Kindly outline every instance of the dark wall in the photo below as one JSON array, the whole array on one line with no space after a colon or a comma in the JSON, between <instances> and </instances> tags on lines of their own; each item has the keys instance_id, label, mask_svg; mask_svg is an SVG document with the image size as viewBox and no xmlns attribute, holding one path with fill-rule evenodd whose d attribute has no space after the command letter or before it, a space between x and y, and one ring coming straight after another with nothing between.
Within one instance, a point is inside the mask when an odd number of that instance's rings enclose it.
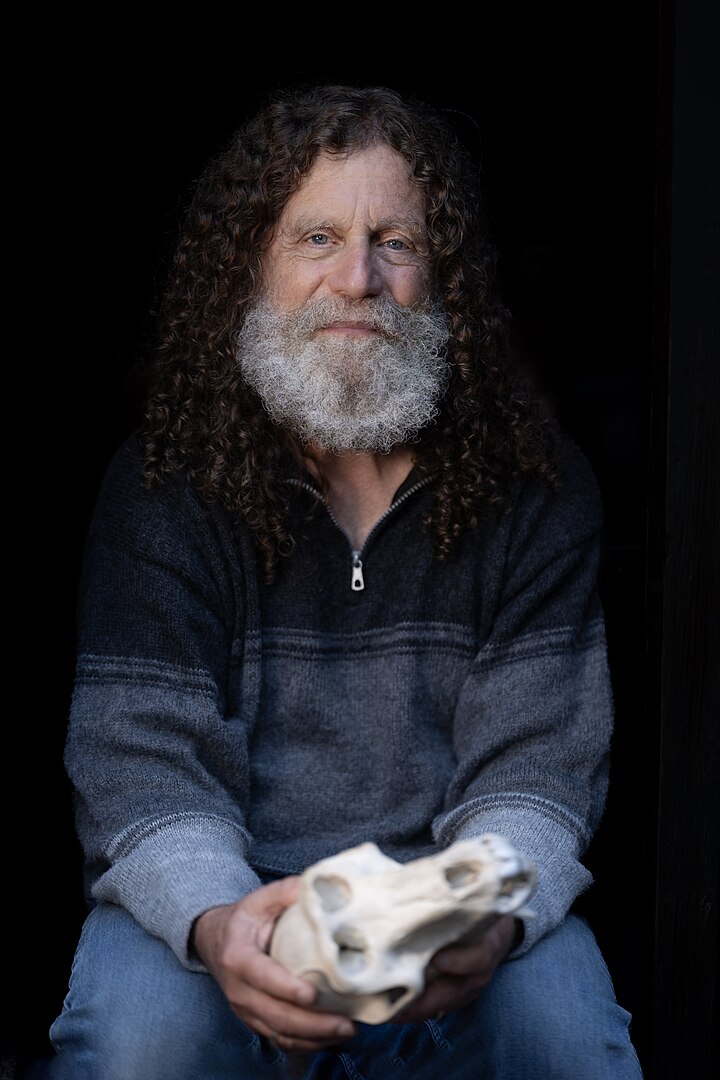
<instances>
[{"instance_id":1,"label":"dark wall","mask_svg":"<svg viewBox=\"0 0 720 1080\"><path fill-rule=\"evenodd\" d=\"M649 654L652 658L649 705L660 729L657 795L657 854L652 1058L657 1080L672 1080L679 1075L714 1077L720 1072L720 784L720 383L720 76L714 44L720 35L720 8L698 0L676 5L672 21L665 20L660 55L673 57L673 82L663 79L661 116L673 118L660 126L658 205L663 226L657 232L655 337L659 356L653 420L648 559Z\"/></svg>"},{"instance_id":2,"label":"dark wall","mask_svg":"<svg viewBox=\"0 0 720 1080\"><path fill-rule=\"evenodd\" d=\"M392 38L366 60L333 60L338 50L314 48L307 66L266 52L258 57L266 76L248 75L227 57L201 76L183 51L109 59L106 50L76 60L67 77L59 120L69 212L60 225L63 264L58 283L68 284L65 362L50 408L48 451L59 468L63 543L55 545L49 573L56 598L49 697L44 712L39 768L47 813L34 836L39 857L30 881L30 918L42 919L42 935L30 944L32 966L44 973L21 1000L21 1055L30 1059L47 1051L46 1029L60 1007L82 914L80 857L73 836L69 794L61 759L73 664L73 606L84 536L100 477L113 449L139 420L142 382L137 365L163 259L172 244L188 186L241 118L274 84L315 79L383 83L428 96L457 114L480 151L509 305L515 314L525 351L566 427L586 451L598 474L606 507L606 557L601 581L618 713L608 812L588 858L598 880L583 903L607 956L621 1002L634 1014L637 1049L644 1055L649 1040L652 960L654 785L655 729L645 709L647 508L652 378L652 299L657 107L657 18L654 4L625 5L577 23L536 16L484 25L459 52L456 36L422 51Z\"/></svg>"}]
</instances>

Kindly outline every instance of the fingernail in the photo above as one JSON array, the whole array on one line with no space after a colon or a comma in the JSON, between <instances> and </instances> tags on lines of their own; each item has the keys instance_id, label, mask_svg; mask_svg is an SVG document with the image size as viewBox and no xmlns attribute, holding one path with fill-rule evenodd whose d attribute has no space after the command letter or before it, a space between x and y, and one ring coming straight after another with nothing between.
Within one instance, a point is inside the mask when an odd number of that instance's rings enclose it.
<instances>
[{"instance_id":1,"label":"fingernail","mask_svg":"<svg viewBox=\"0 0 720 1080\"><path fill-rule=\"evenodd\" d=\"M344 1021L339 1024L336 1030L338 1035L345 1038L353 1036L355 1032L354 1024Z\"/></svg>"}]
</instances>

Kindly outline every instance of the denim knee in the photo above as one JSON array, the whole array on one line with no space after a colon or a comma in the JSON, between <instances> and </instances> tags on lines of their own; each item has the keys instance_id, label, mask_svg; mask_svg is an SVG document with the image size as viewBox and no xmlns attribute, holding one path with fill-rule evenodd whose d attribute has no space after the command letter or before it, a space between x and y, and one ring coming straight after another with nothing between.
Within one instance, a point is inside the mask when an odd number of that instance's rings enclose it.
<instances>
[{"instance_id":1,"label":"denim knee","mask_svg":"<svg viewBox=\"0 0 720 1080\"><path fill-rule=\"evenodd\" d=\"M103 904L91 912L83 928L72 969L69 990L60 1015L49 1032L56 1056L49 1067L49 1080L173 1080L201 1076L226 1075L222 1059L225 1054L237 1070L245 1054L251 1056L259 1050L260 1038L235 1017L211 975L186 971L164 943L145 934L128 913L113 905Z\"/></svg>"},{"instance_id":2,"label":"denim knee","mask_svg":"<svg viewBox=\"0 0 720 1080\"><path fill-rule=\"evenodd\" d=\"M630 1036L630 1014L618 1004L609 972L593 934L584 919L570 914L560 927L538 943L524 956L503 965L479 1001L475 1022L482 1026L485 1041L493 1044L498 1071L490 1075L534 1078L551 1077L557 1080L638 1080L642 1074Z\"/></svg>"}]
</instances>

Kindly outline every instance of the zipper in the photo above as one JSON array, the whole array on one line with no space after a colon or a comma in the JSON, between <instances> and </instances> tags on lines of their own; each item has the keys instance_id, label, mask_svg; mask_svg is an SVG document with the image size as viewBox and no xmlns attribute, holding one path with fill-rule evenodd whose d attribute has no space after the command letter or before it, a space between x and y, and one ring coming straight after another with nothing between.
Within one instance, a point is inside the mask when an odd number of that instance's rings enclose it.
<instances>
[{"instance_id":1,"label":"zipper","mask_svg":"<svg viewBox=\"0 0 720 1080\"><path fill-rule=\"evenodd\" d=\"M411 496L430 482L431 477L425 477L415 483L396 500L391 505L381 516L372 527L361 549L351 549L351 579L350 586L352 591L363 591L365 587L362 556L374 534L388 517ZM290 477L287 482L304 488L320 499L333 524L346 536L346 535L319 491L310 483Z\"/></svg>"},{"instance_id":2,"label":"zipper","mask_svg":"<svg viewBox=\"0 0 720 1080\"><path fill-rule=\"evenodd\" d=\"M362 570L363 564L360 557L361 552L355 549L352 553L352 566L351 589L354 591L362 591L364 588L364 579Z\"/></svg>"}]
</instances>

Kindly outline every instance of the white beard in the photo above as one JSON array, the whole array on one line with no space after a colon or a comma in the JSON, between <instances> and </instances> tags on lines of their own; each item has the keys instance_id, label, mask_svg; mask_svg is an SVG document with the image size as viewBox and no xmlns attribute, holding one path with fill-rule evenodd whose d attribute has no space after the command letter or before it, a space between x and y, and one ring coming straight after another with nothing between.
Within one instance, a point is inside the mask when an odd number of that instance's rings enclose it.
<instances>
[{"instance_id":1,"label":"white beard","mask_svg":"<svg viewBox=\"0 0 720 1080\"><path fill-rule=\"evenodd\" d=\"M451 369L444 352L449 335L447 320L438 308L405 308L383 298L357 301L331 297L309 302L294 312L280 313L263 301L248 314L236 342L236 357L246 382L257 392L274 422L290 431L301 443L332 452L386 453L417 435L436 415ZM381 334L339 339L328 334L315 341L312 334L320 327L350 319L368 321Z\"/></svg>"}]
</instances>

